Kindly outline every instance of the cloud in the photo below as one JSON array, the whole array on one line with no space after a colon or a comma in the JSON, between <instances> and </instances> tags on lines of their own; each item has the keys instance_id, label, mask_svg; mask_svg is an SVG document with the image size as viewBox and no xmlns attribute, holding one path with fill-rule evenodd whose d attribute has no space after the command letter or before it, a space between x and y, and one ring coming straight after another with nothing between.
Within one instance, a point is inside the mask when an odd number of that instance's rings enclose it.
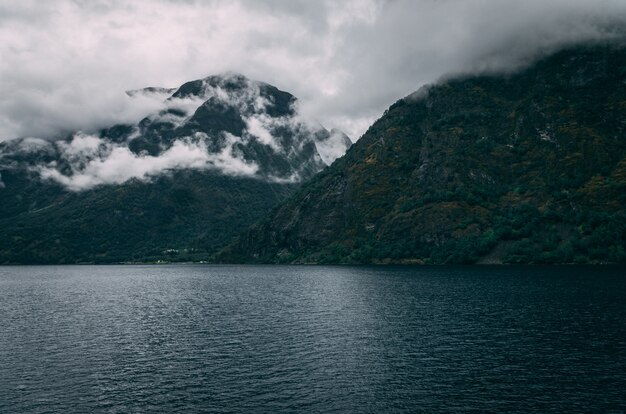
<instances>
[{"instance_id":1,"label":"cloud","mask_svg":"<svg viewBox=\"0 0 626 414\"><path fill-rule=\"evenodd\" d=\"M55 162L44 166L32 167L43 179L55 181L72 191L80 191L107 184L120 184L133 179L146 181L157 175L180 169L213 169L230 176L254 176L258 169L256 165L248 162L233 154L233 145L239 140L235 137L227 134L225 147L219 153L209 153L202 137L195 140L189 138L175 141L172 146L157 156L133 153L127 146L111 144L95 136L84 134L77 134L70 142L56 142L62 161L69 165L70 172L63 172Z\"/></svg>"},{"instance_id":2,"label":"cloud","mask_svg":"<svg viewBox=\"0 0 626 414\"><path fill-rule=\"evenodd\" d=\"M446 74L473 71L509 70L548 50L574 42L609 38L625 27L626 3L622 0L355 0L340 1L219 0L203 1L146 0L142 1L103 0L92 2L67 0L35 1L0 1L0 140L23 136L54 138L75 130L91 131L120 121L133 123L161 107L159 100L145 95L129 97L123 91L150 86L176 87L186 81L233 70L291 92L299 98L302 116L320 121L326 128L338 127L356 139L393 101Z\"/></svg>"},{"instance_id":3,"label":"cloud","mask_svg":"<svg viewBox=\"0 0 626 414\"><path fill-rule=\"evenodd\" d=\"M338 158L344 155L352 143L350 139L345 134L340 131L333 129L327 139L317 141L316 146L317 150L325 164L330 165Z\"/></svg>"},{"instance_id":4,"label":"cloud","mask_svg":"<svg viewBox=\"0 0 626 414\"><path fill-rule=\"evenodd\" d=\"M272 134L268 128L267 125L270 118L266 115L260 115L258 116L252 116L245 119L247 131L247 133L256 137L262 144L270 146L274 151L278 152L282 149L276 142Z\"/></svg>"}]
</instances>

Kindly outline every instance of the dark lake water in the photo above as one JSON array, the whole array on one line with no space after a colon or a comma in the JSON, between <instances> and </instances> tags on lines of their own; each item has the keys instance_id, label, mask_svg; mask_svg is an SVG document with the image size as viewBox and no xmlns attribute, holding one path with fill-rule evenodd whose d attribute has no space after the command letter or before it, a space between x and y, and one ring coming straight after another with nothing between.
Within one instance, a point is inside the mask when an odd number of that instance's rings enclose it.
<instances>
[{"instance_id":1,"label":"dark lake water","mask_svg":"<svg viewBox=\"0 0 626 414\"><path fill-rule=\"evenodd\" d=\"M0 413L283 412L626 412L626 267L429 267L403 268L264 266L116 266L0 267Z\"/></svg>"}]
</instances>

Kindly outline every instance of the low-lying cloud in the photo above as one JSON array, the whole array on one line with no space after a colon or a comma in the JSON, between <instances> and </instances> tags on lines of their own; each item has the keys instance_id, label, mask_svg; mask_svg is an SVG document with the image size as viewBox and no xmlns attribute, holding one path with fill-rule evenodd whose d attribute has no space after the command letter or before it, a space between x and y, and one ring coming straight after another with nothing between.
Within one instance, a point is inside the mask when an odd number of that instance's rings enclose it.
<instances>
[{"instance_id":1,"label":"low-lying cloud","mask_svg":"<svg viewBox=\"0 0 626 414\"><path fill-rule=\"evenodd\" d=\"M158 175L181 169L212 169L226 175L237 176L253 176L259 168L254 164L247 162L233 153L233 144L238 140L232 136L227 136L226 146L219 152L213 154L208 151L204 139L182 139L174 142L171 147L156 156L134 153L126 146L112 144L92 135L77 134L70 142L54 142L59 152L60 159L68 165L70 171L62 171L56 162L47 165L32 167L43 179L55 181L73 191L86 190L104 184L121 184L132 179L146 181Z\"/></svg>"},{"instance_id":2,"label":"low-lying cloud","mask_svg":"<svg viewBox=\"0 0 626 414\"><path fill-rule=\"evenodd\" d=\"M159 101L148 96L128 97L123 91L150 86L174 87L192 79L233 70L290 91L300 99L302 115L319 121L327 128L338 127L356 139L391 103L446 74L473 71L509 70L551 49L576 42L611 38L623 31L626 14L625 0L417 0L279 1L275 0L195 1L149 0L138 2L111 0L89 2L66 0L41 1L27 0L19 2L0 0L0 141L21 136L55 138L76 130L92 131L119 122L136 122L159 107Z\"/></svg>"}]
</instances>

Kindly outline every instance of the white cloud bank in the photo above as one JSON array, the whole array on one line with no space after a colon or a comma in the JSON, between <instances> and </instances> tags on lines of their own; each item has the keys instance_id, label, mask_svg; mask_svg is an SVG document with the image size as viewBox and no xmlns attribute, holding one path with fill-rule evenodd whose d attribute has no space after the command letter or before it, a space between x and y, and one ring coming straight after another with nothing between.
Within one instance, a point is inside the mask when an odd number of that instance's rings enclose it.
<instances>
[{"instance_id":1,"label":"white cloud bank","mask_svg":"<svg viewBox=\"0 0 626 414\"><path fill-rule=\"evenodd\" d=\"M214 169L226 175L237 176L253 176L259 168L254 164L249 163L234 154L232 148L237 139L228 135L226 145L219 153L209 153L202 139L184 139L175 141L172 146L157 156L142 154L138 155L130 151L128 147L108 143L95 136L84 134L77 134L71 141L56 143L63 160L69 164L71 172L67 173L61 172L56 163L44 166L33 167L43 178L56 181L72 191L86 190L102 184L120 184L133 179L146 181L157 175L180 169Z\"/></svg>"},{"instance_id":2,"label":"white cloud bank","mask_svg":"<svg viewBox=\"0 0 626 414\"><path fill-rule=\"evenodd\" d=\"M146 96L131 100L122 91L150 86L177 86L186 81L233 69L298 95L304 115L321 121L327 128L338 127L356 139L383 110L397 99L450 72L509 68L541 52L570 42L611 37L623 28L626 17L626 1L622 0L295 0L223 0L191 1L147 0L130 2L119 0L82 1L62 0L0 0L0 141L20 136L55 137L72 130L90 130L119 122L135 122L159 105Z\"/></svg>"}]
</instances>

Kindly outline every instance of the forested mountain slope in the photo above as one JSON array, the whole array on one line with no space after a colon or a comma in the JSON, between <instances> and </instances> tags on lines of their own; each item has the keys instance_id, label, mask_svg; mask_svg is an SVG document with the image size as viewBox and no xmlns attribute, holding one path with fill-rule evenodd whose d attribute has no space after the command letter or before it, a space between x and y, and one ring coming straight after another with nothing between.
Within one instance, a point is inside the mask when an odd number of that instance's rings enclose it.
<instances>
[{"instance_id":1,"label":"forested mountain slope","mask_svg":"<svg viewBox=\"0 0 626 414\"><path fill-rule=\"evenodd\" d=\"M453 79L425 88L394 103L345 156L317 176L217 256L221 262L338 263L592 263L626 262L626 48L614 45L579 46L555 53L516 73L482 75Z\"/></svg>"}]
</instances>

